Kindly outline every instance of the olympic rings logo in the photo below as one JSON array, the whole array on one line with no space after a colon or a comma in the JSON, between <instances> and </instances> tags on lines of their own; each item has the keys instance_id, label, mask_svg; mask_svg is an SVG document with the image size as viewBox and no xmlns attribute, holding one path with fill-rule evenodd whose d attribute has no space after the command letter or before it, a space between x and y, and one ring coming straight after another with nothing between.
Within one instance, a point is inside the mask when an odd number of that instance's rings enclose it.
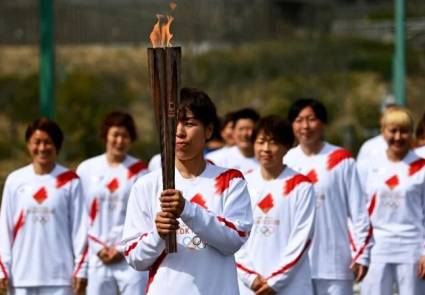
<instances>
[{"instance_id":1,"label":"olympic rings logo","mask_svg":"<svg viewBox=\"0 0 425 295\"><path fill-rule=\"evenodd\" d=\"M196 236L191 237L187 236L182 239L183 245L188 248L192 249L201 250L205 248L206 248L207 244L201 240L201 238L195 235Z\"/></svg>"}]
</instances>

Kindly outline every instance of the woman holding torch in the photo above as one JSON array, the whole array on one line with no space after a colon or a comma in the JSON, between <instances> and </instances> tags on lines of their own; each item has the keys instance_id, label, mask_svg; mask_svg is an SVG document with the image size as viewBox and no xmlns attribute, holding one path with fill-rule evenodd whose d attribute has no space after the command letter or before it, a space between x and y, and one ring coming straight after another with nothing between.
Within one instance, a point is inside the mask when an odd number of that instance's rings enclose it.
<instances>
[{"instance_id":1,"label":"woman holding torch","mask_svg":"<svg viewBox=\"0 0 425 295\"><path fill-rule=\"evenodd\" d=\"M209 97L203 92L197 89L183 88L180 93L180 98L176 136L175 161L175 189L163 190L161 170L157 170L140 178L133 187L130 195L124 230L125 257L131 266L138 270L149 270L149 281L146 294L193 294L214 295L218 294L229 295L238 294L238 286L234 255L247 239L252 223L250 200L243 175L237 170L222 168L208 163L204 158L203 152L206 142L212 134L212 125L216 117L216 109ZM177 233L177 253L165 253L165 236Z\"/></svg>"}]
</instances>

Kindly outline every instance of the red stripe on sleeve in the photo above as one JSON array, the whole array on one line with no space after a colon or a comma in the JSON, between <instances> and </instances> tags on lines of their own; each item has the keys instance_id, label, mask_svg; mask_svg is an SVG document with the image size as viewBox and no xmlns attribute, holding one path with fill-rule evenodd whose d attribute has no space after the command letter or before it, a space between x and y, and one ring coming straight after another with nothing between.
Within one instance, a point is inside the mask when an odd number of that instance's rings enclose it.
<instances>
[{"instance_id":1,"label":"red stripe on sleeve","mask_svg":"<svg viewBox=\"0 0 425 295\"><path fill-rule=\"evenodd\" d=\"M249 269L242 265L238 263L236 263L237 268L238 268L243 271L249 274L252 274L259 275L256 271L252 270Z\"/></svg>"},{"instance_id":2,"label":"red stripe on sleeve","mask_svg":"<svg viewBox=\"0 0 425 295\"><path fill-rule=\"evenodd\" d=\"M344 160L347 159L352 158L352 154L348 151L344 149L338 149L329 154L328 158L327 167L328 170L331 170L339 164Z\"/></svg>"},{"instance_id":3,"label":"red stripe on sleeve","mask_svg":"<svg viewBox=\"0 0 425 295\"><path fill-rule=\"evenodd\" d=\"M373 228L371 224L369 227L368 233L363 245L360 248L358 252L355 256L353 260L353 262L354 264L357 260L363 253L366 247L369 243L372 237L373 233Z\"/></svg>"},{"instance_id":4,"label":"red stripe on sleeve","mask_svg":"<svg viewBox=\"0 0 425 295\"><path fill-rule=\"evenodd\" d=\"M349 229L348 231L348 235L350 246L351 244L352 251L356 252L357 250L353 237L352 233Z\"/></svg>"},{"instance_id":5,"label":"red stripe on sleeve","mask_svg":"<svg viewBox=\"0 0 425 295\"><path fill-rule=\"evenodd\" d=\"M63 173L62 173L56 177L56 188L60 188L68 183L74 179L79 178L77 174L73 171L70 170Z\"/></svg>"},{"instance_id":6,"label":"red stripe on sleeve","mask_svg":"<svg viewBox=\"0 0 425 295\"><path fill-rule=\"evenodd\" d=\"M268 277L266 278L267 280L275 276L286 272L292 268L297 264L309 247L310 243L311 245L311 240L307 240L306 244L300 254L292 261L288 263L278 270L274 272Z\"/></svg>"},{"instance_id":7,"label":"red stripe on sleeve","mask_svg":"<svg viewBox=\"0 0 425 295\"><path fill-rule=\"evenodd\" d=\"M377 198L376 193L372 196L372 197L368 207L368 213L370 217L373 213L376 207Z\"/></svg>"},{"instance_id":8,"label":"red stripe on sleeve","mask_svg":"<svg viewBox=\"0 0 425 295\"><path fill-rule=\"evenodd\" d=\"M149 270L148 281L145 292L145 294L147 294L151 285L158 270L161 264L165 258L167 254L166 255L165 250L156 260L150 268Z\"/></svg>"},{"instance_id":9,"label":"red stripe on sleeve","mask_svg":"<svg viewBox=\"0 0 425 295\"><path fill-rule=\"evenodd\" d=\"M411 176L418 172L424 167L425 167L425 159L422 159L422 158L412 162L409 166L409 170L408 175Z\"/></svg>"},{"instance_id":10,"label":"red stripe on sleeve","mask_svg":"<svg viewBox=\"0 0 425 295\"><path fill-rule=\"evenodd\" d=\"M90 206L89 213L90 225L94 225L93 224L95 220L99 209L99 205L98 202L99 202L97 198L94 198Z\"/></svg>"},{"instance_id":11,"label":"red stripe on sleeve","mask_svg":"<svg viewBox=\"0 0 425 295\"><path fill-rule=\"evenodd\" d=\"M128 179L129 179L133 177L143 170L147 169L147 168L146 164L142 161L139 161L135 163L128 168Z\"/></svg>"},{"instance_id":12,"label":"red stripe on sleeve","mask_svg":"<svg viewBox=\"0 0 425 295\"><path fill-rule=\"evenodd\" d=\"M143 237L147 236L147 233L145 233L141 235L136 241L129 245L127 249L124 251L124 255L127 256L128 256L131 251L135 249L140 240L142 240Z\"/></svg>"},{"instance_id":13,"label":"red stripe on sleeve","mask_svg":"<svg viewBox=\"0 0 425 295\"><path fill-rule=\"evenodd\" d=\"M8 277L8 273L5 266L2 261L0 257L0 268L3 274L5 279L8 279L9 275Z\"/></svg>"},{"instance_id":14,"label":"red stripe on sleeve","mask_svg":"<svg viewBox=\"0 0 425 295\"><path fill-rule=\"evenodd\" d=\"M224 225L232 229L237 232L240 237L246 237L247 235L247 233L242 231L239 231L234 223L231 222L227 220L223 217L219 216L217 216L217 218L220 222L224 223Z\"/></svg>"},{"instance_id":15,"label":"red stripe on sleeve","mask_svg":"<svg viewBox=\"0 0 425 295\"><path fill-rule=\"evenodd\" d=\"M86 244L84 248L82 256L78 263L76 268L72 276L75 277L76 277L82 266L85 261L86 258L88 253L88 245Z\"/></svg>"},{"instance_id":16,"label":"red stripe on sleeve","mask_svg":"<svg viewBox=\"0 0 425 295\"><path fill-rule=\"evenodd\" d=\"M92 235L88 235L88 238L94 242L95 242L103 246L103 247L107 247L107 244L103 242L99 239Z\"/></svg>"},{"instance_id":17,"label":"red stripe on sleeve","mask_svg":"<svg viewBox=\"0 0 425 295\"><path fill-rule=\"evenodd\" d=\"M286 196L290 193L300 184L304 182L308 182L311 183L310 179L307 177L301 174L297 174L285 181L283 195Z\"/></svg>"},{"instance_id":18,"label":"red stripe on sleeve","mask_svg":"<svg viewBox=\"0 0 425 295\"><path fill-rule=\"evenodd\" d=\"M22 228L25 222L25 219L24 212L22 209L21 211L14 226L13 231L13 241L15 240L18 233Z\"/></svg>"},{"instance_id":19,"label":"red stripe on sleeve","mask_svg":"<svg viewBox=\"0 0 425 295\"><path fill-rule=\"evenodd\" d=\"M243 175L239 170L233 169L229 169L217 176L215 180L215 185L216 191L218 194L222 194L225 190L229 188L230 183L232 179L239 178L244 179Z\"/></svg>"}]
</instances>

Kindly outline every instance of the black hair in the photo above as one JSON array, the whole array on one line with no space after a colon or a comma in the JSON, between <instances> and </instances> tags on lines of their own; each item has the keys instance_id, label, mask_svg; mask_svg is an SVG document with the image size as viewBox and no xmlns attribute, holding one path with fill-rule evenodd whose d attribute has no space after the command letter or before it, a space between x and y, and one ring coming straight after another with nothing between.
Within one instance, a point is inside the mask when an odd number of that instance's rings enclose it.
<instances>
[{"instance_id":1,"label":"black hair","mask_svg":"<svg viewBox=\"0 0 425 295\"><path fill-rule=\"evenodd\" d=\"M303 109L307 107L311 107L314 111L315 115L322 123L327 124L328 120L327 111L324 105L318 100L311 98L300 98L295 101L291 106L288 113L288 120L292 123L293 123Z\"/></svg>"},{"instance_id":2,"label":"black hair","mask_svg":"<svg viewBox=\"0 0 425 295\"><path fill-rule=\"evenodd\" d=\"M64 140L64 136L62 131L58 124L54 121L44 117L42 117L35 120L28 125L25 134L25 141L28 142L35 131L40 130L46 132L49 136L53 142L57 152L59 152L62 146L63 140Z\"/></svg>"},{"instance_id":3,"label":"black hair","mask_svg":"<svg viewBox=\"0 0 425 295\"><path fill-rule=\"evenodd\" d=\"M255 123L259 120L260 116L258 112L251 108L244 108L234 112L233 117L234 124L236 124L238 120L243 119L249 119L253 121Z\"/></svg>"},{"instance_id":4,"label":"black hair","mask_svg":"<svg viewBox=\"0 0 425 295\"><path fill-rule=\"evenodd\" d=\"M129 134L132 142L134 142L137 138L137 132L135 124L133 117L129 114L124 112L118 111L112 111L106 115L102 123L100 130L100 136L105 142L107 137L108 132L111 127L124 127Z\"/></svg>"},{"instance_id":5,"label":"black hair","mask_svg":"<svg viewBox=\"0 0 425 295\"><path fill-rule=\"evenodd\" d=\"M234 112L228 112L221 121L220 126L220 131L224 130L225 127L230 123L232 123L234 126L235 121L234 116Z\"/></svg>"},{"instance_id":6,"label":"black hair","mask_svg":"<svg viewBox=\"0 0 425 295\"><path fill-rule=\"evenodd\" d=\"M278 115L270 115L260 119L257 123L253 131L252 136L252 142L254 142L259 134L263 132L265 136L267 136L271 138L280 144L291 147L293 146L295 138L293 132L291 124L284 118Z\"/></svg>"},{"instance_id":7,"label":"black hair","mask_svg":"<svg viewBox=\"0 0 425 295\"><path fill-rule=\"evenodd\" d=\"M215 105L207 94L201 90L194 88L189 88L187 87L180 90L180 100L178 108L178 120L183 121L187 119L186 117L188 110L192 113L195 119L200 121L205 127L212 125L217 124L218 120L216 109Z\"/></svg>"}]
</instances>

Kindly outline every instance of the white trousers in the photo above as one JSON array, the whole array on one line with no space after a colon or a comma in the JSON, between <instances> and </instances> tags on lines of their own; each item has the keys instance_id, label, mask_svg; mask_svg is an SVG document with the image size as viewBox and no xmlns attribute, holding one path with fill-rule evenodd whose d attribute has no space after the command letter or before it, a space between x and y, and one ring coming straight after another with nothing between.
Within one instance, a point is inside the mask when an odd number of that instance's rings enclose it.
<instances>
[{"instance_id":1,"label":"white trousers","mask_svg":"<svg viewBox=\"0 0 425 295\"><path fill-rule=\"evenodd\" d=\"M313 279L313 284L314 294L317 295L353 295L353 280L339 280L317 279Z\"/></svg>"},{"instance_id":2,"label":"white trousers","mask_svg":"<svg viewBox=\"0 0 425 295\"><path fill-rule=\"evenodd\" d=\"M396 287L399 295L424 295L425 293L424 281L417 276L417 263L409 264L378 263L377 263L376 262L370 264L368 272L364 280L361 285L361 295L393 295L394 283Z\"/></svg>"},{"instance_id":3,"label":"white trousers","mask_svg":"<svg viewBox=\"0 0 425 295\"><path fill-rule=\"evenodd\" d=\"M90 267L88 275L88 284L86 294L89 295L114 295L118 294L123 295L144 294L148 277L148 272L143 272L137 271L132 268L124 261L120 263L108 266L104 265L96 267Z\"/></svg>"},{"instance_id":4,"label":"white trousers","mask_svg":"<svg viewBox=\"0 0 425 295\"><path fill-rule=\"evenodd\" d=\"M74 295L71 287L65 286L57 286L53 287L37 287L11 288L10 293L12 295Z\"/></svg>"}]
</instances>

